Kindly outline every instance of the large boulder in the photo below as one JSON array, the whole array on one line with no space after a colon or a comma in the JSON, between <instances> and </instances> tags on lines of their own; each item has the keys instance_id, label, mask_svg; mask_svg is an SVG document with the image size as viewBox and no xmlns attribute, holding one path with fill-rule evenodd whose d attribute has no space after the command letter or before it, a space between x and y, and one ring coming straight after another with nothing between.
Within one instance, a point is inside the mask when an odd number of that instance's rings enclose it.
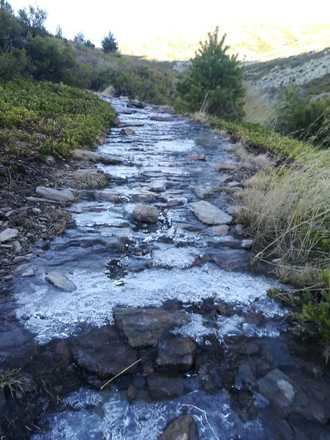
<instances>
[{"instance_id":1,"label":"large boulder","mask_svg":"<svg viewBox=\"0 0 330 440\"><path fill-rule=\"evenodd\" d=\"M69 189L56 189L47 187L39 186L36 188L36 192L39 196L49 200L65 203L67 203L74 202L76 199L75 194Z\"/></svg>"},{"instance_id":2,"label":"large boulder","mask_svg":"<svg viewBox=\"0 0 330 440\"><path fill-rule=\"evenodd\" d=\"M103 172L93 168L91 169L81 169L73 172L71 176L72 179L72 183L75 188L84 189L98 189L106 187L109 181L109 177Z\"/></svg>"},{"instance_id":3,"label":"large boulder","mask_svg":"<svg viewBox=\"0 0 330 440\"><path fill-rule=\"evenodd\" d=\"M144 204L137 204L134 209L132 215L134 220L140 223L154 224L158 222L159 216L159 211L156 207Z\"/></svg>"},{"instance_id":4,"label":"large boulder","mask_svg":"<svg viewBox=\"0 0 330 440\"><path fill-rule=\"evenodd\" d=\"M296 391L289 378L284 373L277 369L274 369L265 376L258 381L259 392L268 399L271 403L282 411L282 412L287 413L294 400L296 393Z\"/></svg>"},{"instance_id":5,"label":"large boulder","mask_svg":"<svg viewBox=\"0 0 330 440\"><path fill-rule=\"evenodd\" d=\"M0 235L0 243L4 243L16 239L19 233L17 229L9 228L7 228L1 232Z\"/></svg>"},{"instance_id":6,"label":"large boulder","mask_svg":"<svg viewBox=\"0 0 330 440\"><path fill-rule=\"evenodd\" d=\"M119 307L114 309L114 317L116 325L126 336L131 347L136 348L151 346L156 347L161 336L166 332L178 326L181 326L188 323L190 319L186 313L181 311L169 311L159 308L121 308Z\"/></svg>"},{"instance_id":7,"label":"large boulder","mask_svg":"<svg viewBox=\"0 0 330 440\"><path fill-rule=\"evenodd\" d=\"M46 280L55 287L61 290L68 292L72 292L76 290L76 287L74 283L70 280L62 273L58 271L51 271L46 274Z\"/></svg>"},{"instance_id":8,"label":"large boulder","mask_svg":"<svg viewBox=\"0 0 330 440\"><path fill-rule=\"evenodd\" d=\"M167 426L164 432L160 435L159 440L198 440L199 436L196 424L192 416L188 415L184 415L177 418L171 421Z\"/></svg>"},{"instance_id":9,"label":"large boulder","mask_svg":"<svg viewBox=\"0 0 330 440\"><path fill-rule=\"evenodd\" d=\"M84 160L96 163L98 162L107 165L115 165L120 164L124 161L120 158L115 156L106 155L98 153L93 151L81 149L77 149L72 152L72 155L74 159L80 160Z\"/></svg>"},{"instance_id":10,"label":"large boulder","mask_svg":"<svg viewBox=\"0 0 330 440\"><path fill-rule=\"evenodd\" d=\"M184 393L184 379L180 377L170 377L164 376L157 374L153 374L147 378L147 382L149 393L152 399L157 400L172 399L178 397Z\"/></svg>"},{"instance_id":11,"label":"large boulder","mask_svg":"<svg viewBox=\"0 0 330 440\"><path fill-rule=\"evenodd\" d=\"M196 345L192 338L173 335L167 335L160 340L158 347L158 356L156 361L158 366L167 369L177 371L187 371L192 368L194 361L194 357L196 349Z\"/></svg>"},{"instance_id":12,"label":"large boulder","mask_svg":"<svg viewBox=\"0 0 330 440\"><path fill-rule=\"evenodd\" d=\"M99 378L106 379L119 373L134 363L138 359L136 351L129 347L120 337L115 329L111 327L102 327L104 328L91 329L88 333L73 339L71 343L73 358L77 365L90 373L97 375ZM135 370L131 369L126 373L131 373Z\"/></svg>"},{"instance_id":13,"label":"large boulder","mask_svg":"<svg viewBox=\"0 0 330 440\"><path fill-rule=\"evenodd\" d=\"M195 216L203 223L211 226L215 225L228 224L232 222L232 216L231 216L215 206L210 203L206 201L200 201L192 203L191 208Z\"/></svg>"}]
</instances>

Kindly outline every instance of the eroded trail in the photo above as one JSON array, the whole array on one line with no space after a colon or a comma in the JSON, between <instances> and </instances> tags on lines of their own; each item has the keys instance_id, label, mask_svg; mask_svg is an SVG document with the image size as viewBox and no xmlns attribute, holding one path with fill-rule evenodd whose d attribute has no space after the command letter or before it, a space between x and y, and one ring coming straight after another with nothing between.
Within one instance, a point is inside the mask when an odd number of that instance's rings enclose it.
<instances>
[{"instance_id":1,"label":"eroded trail","mask_svg":"<svg viewBox=\"0 0 330 440\"><path fill-rule=\"evenodd\" d=\"M84 387L67 395L54 412L47 413L39 425L44 432L33 434L33 439L156 439L171 420L183 414L193 415L201 439L280 439L327 438L329 414L329 383L327 377L315 378L314 366L296 358L288 348L285 333L285 311L265 296L267 289L278 285L275 280L249 272L250 244L232 218L234 212L233 191L240 186L238 169L231 142L200 125L151 107L135 108L123 100L114 100L113 104L119 115L121 127L113 130L99 151L111 157L116 165L98 164L99 168L111 176L111 184L105 190L82 190L79 202L69 207L75 223L62 237L53 241L48 250L36 249L37 255L16 279L15 311L18 322L16 339L24 344L32 339L41 347L59 340L65 344L66 363L74 366ZM150 224L142 224L134 220L133 211L139 202L158 208L159 218L155 224L149 211L143 214ZM96 389L107 379L137 361L137 365L116 381L114 386L101 392ZM222 210L216 211L206 204L196 202L206 200Z\"/></svg>"}]
</instances>

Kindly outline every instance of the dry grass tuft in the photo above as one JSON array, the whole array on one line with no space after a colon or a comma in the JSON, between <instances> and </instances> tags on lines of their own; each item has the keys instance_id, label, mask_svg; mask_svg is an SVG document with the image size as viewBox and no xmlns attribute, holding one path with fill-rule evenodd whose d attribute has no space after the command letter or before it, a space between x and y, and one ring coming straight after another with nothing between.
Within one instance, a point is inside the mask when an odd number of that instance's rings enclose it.
<instances>
[{"instance_id":1,"label":"dry grass tuft","mask_svg":"<svg viewBox=\"0 0 330 440\"><path fill-rule=\"evenodd\" d=\"M250 179L246 188L242 194L244 206L240 214L240 220L249 226L252 235L256 241L257 258L267 261L277 267L280 274L296 272L300 278L305 279L308 271L312 274L311 279L315 280L315 271L329 268L330 260L330 170L327 165L330 153L322 152L305 157L293 164L286 164L278 168L269 167Z\"/></svg>"}]
</instances>

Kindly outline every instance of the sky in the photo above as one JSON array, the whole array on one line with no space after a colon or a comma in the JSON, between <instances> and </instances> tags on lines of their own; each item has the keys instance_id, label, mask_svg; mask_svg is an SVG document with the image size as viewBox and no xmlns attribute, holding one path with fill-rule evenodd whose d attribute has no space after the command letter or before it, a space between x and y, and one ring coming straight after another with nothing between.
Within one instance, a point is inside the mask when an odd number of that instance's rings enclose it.
<instances>
[{"instance_id":1,"label":"sky","mask_svg":"<svg viewBox=\"0 0 330 440\"><path fill-rule=\"evenodd\" d=\"M322 24L322 39L329 37L330 45L330 0L324 0L213 0L95 0L91 1L49 0L10 0L11 5L17 10L30 4L40 7L48 11L47 28L53 33L60 24L65 37L71 38L81 31L98 46L107 31L113 32L118 40L122 52L137 55L146 55L153 58L174 58L181 59L190 57L199 40L218 25L229 34L233 44L243 51L244 42L252 33L254 39L266 34L269 40L280 38L278 32L275 36L273 31L280 28L287 30L299 39L301 33L316 32L312 25ZM307 43L310 36L305 39Z\"/></svg>"}]
</instances>

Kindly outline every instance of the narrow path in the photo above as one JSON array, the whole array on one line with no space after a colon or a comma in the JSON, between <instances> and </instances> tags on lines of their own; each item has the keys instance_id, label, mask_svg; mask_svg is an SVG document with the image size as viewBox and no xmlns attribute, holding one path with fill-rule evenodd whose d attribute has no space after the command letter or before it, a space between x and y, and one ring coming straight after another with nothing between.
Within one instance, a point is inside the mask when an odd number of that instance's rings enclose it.
<instances>
[{"instance_id":1,"label":"narrow path","mask_svg":"<svg viewBox=\"0 0 330 440\"><path fill-rule=\"evenodd\" d=\"M275 280L249 272L250 244L232 218L235 206L233 194L240 187L238 166L229 141L201 125L151 107L135 108L123 100L112 100L122 126L113 130L99 151L118 159L119 165L97 165L100 169L111 176L111 186L103 190L86 190L81 192L81 200L70 208L75 223L63 236L54 240L48 250L37 249L35 258L16 281L15 307L20 337L32 338L41 346L56 340L69 340L75 365L87 374L86 384L99 386L110 376L139 359L142 363L110 390L100 392L85 388L68 396L63 406L64 411L48 415L49 426L44 434L35 434L34 439L156 439L170 420L184 413L193 414L201 439L295 439L312 438L327 439L329 411L325 406L330 395L328 378L316 379L310 372L311 365L296 358L288 348L285 332L285 311L265 296L267 289L279 285ZM136 204L150 204L158 210L151 212L142 206L142 215L147 224L136 222ZM154 223L155 211L159 220ZM206 199L212 206L201 202Z\"/></svg>"}]
</instances>

